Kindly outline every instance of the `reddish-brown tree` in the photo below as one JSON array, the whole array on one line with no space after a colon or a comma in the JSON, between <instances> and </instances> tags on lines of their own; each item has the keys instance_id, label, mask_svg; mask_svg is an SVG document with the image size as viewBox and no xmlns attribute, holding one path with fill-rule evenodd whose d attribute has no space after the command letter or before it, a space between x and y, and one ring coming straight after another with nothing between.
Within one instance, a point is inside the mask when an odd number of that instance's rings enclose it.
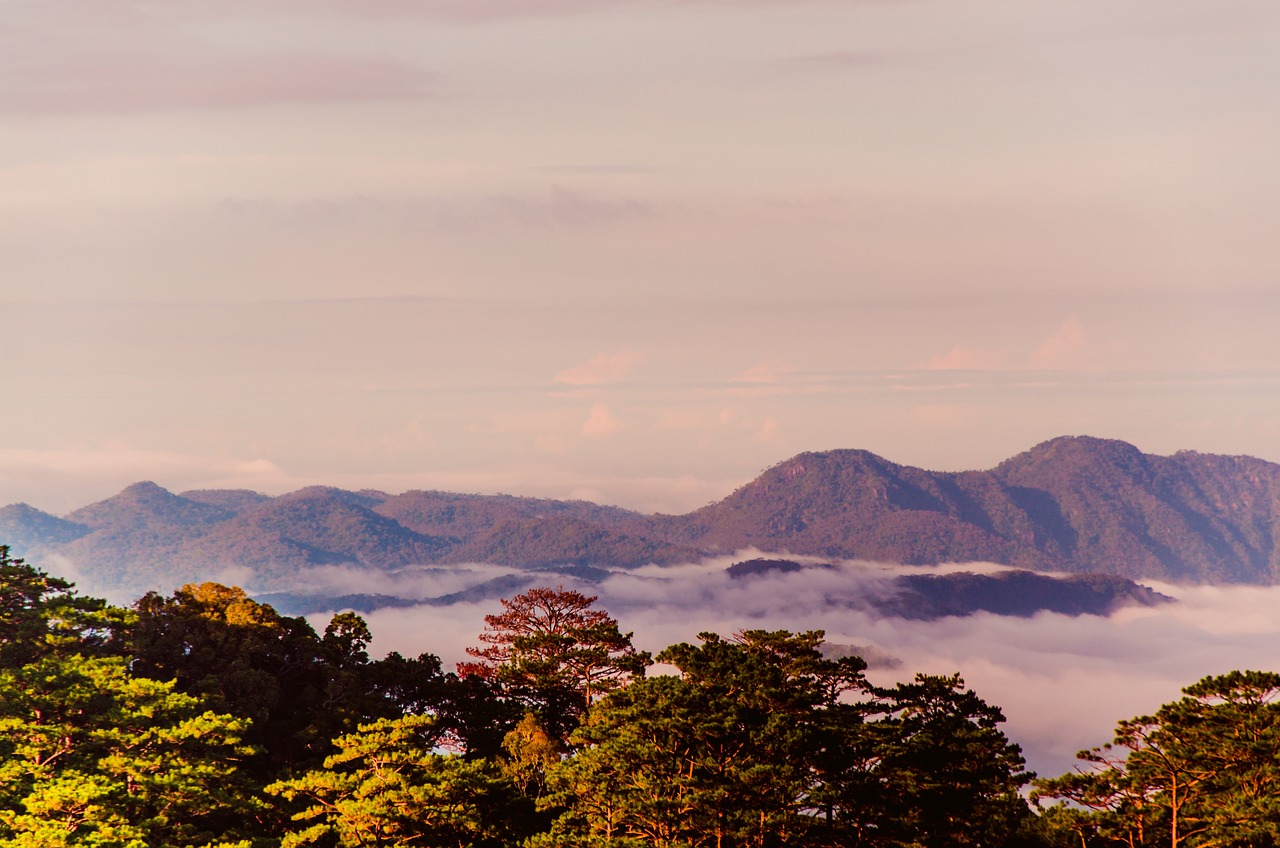
<instances>
[{"instance_id":1,"label":"reddish-brown tree","mask_svg":"<svg viewBox=\"0 0 1280 848\"><path fill-rule=\"evenodd\" d=\"M503 601L503 613L485 616L486 628L478 637L482 646L467 648L467 653L479 661L459 663L458 669L461 676L478 675L495 681L539 715L550 734L563 740L591 703L626 684L633 676L642 676L651 659L648 653L635 650L629 633L621 633L617 622L607 611L593 607L597 597L561 587L537 588Z\"/></svg>"}]
</instances>

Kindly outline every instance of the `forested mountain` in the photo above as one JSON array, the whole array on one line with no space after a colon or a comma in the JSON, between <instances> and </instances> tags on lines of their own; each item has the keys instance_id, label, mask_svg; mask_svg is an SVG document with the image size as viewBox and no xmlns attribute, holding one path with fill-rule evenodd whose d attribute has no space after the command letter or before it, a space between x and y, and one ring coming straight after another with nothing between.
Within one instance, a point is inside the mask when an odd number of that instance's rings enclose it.
<instances>
[{"instance_id":1,"label":"forested mountain","mask_svg":"<svg viewBox=\"0 0 1280 848\"><path fill-rule=\"evenodd\" d=\"M847 450L801 454L772 468L725 499L688 515L649 519L659 535L717 551L753 546L762 550L918 564L982 560L1037 569L1111 573L1131 577L1214 583L1273 583L1280 574L1280 551L1275 542L1280 523L1280 466L1251 458L1181 452L1169 457L1147 455L1125 442L1066 436L1046 442L987 471L935 472L898 465L865 451Z\"/></svg>"},{"instance_id":2,"label":"forested mountain","mask_svg":"<svg viewBox=\"0 0 1280 848\"><path fill-rule=\"evenodd\" d=\"M246 491L169 492L148 482L59 518L20 503L0 509L0 540L26 556L70 558L90 585L144 589L225 574L251 574L256 585L265 586L310 567L345 563L386 570L413 565L479 562L518 568L569 566L615 568L686 562L750 548L769 553L918 564L987 561L1025 568L1190 582L1272 584L1280 574L1280 466L1257 459L1181 452L1169 457L1144 454L1127 443L1088 437L1063 437L1043 443L986 471L938 472L900 465L862 450L803 453L781 463L720 501L685 515L647 515L585 502L416 491L399 494L314 487L274 498Z\"/></svg>"}]
</instances>

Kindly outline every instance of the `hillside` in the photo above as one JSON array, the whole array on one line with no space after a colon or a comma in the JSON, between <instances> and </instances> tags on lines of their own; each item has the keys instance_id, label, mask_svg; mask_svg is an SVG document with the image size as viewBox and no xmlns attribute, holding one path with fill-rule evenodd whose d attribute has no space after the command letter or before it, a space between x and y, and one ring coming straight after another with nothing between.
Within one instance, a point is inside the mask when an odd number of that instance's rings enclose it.
<instances>
[{"instance_id":1,"label":"hillside","mask_svg":"<svg viewBox=\"0 0 1280 848\"><path fill-rule=\"evenodd\" d=\"M353 565L382 571L429 564L489 563L517 569L565 566L615 568L678 563L752 548L768 553L920 564L983 560L1022 568L1189 582L1271 584L1280 576L1280 465L1252 458L1182 452L1169 456L1151 456L1124 442L1085 437L1064 437L1045 442L986 471L938 472L900 465L862 450L803 453L774 466L721 501L685 515L649 515L584 502L416 491L396 494L315 487L274 498L243 490L172 493L152 483L137 483L115 496L58 518L21 503L0 509L0 542L31 558L64 557L76 566L87 588L133 591L226 575L262 588L281 587L312 567Z\"/></svg>"},{"instance_id":2,"label":"hillside","mask_svg":"<svg viewBox=\"0 0 1280 848\"><path fill-rule=\"evenodd\" d=\"M1251 458L1181 452L1170 457L1150 456L1123 442L1085 437L1064 437L1045 442L986 471L936 472L898 465L864 451L847 450L802 454L775 466L725 499L684 516L653 517L652 532L666 539L726 553L749 545L765 551L919 564L981 560L1042 570L1110 573L1129 577L1212 583L1273 583L1280 574L1280 553L1276 541L1280 510L1280 466Z\"/></svg>"}]
</instances>

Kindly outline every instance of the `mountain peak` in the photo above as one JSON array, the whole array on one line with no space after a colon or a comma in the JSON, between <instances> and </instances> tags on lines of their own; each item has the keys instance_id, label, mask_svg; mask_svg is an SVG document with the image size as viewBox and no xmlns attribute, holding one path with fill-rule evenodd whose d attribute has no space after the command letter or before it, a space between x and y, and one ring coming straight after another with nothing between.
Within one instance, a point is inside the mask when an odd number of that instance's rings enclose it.
<instances>
[{"instance_id":1,"label":"mountain peak","mask_svg":"<svg viewBox=\"0 0 1280 848\"><path fill-rule=\"evenodd\" d=\"M173 493L152 481L139 481L125 488L117 497L125 497L137 500L150 499L162 499L170 497L175 497Z\"/></svg>"},{"instance_id":2,"label":"mountain peak","mask_svg":"<svg viewBox=\"0 0 1280 848\"><path fill-rule=\"evenodd\" d=\"M179 496L151 481L142 481L131 485L116 495L79 509L67 516L69 520L96 528L119 524L155 523L179 526L187 526L212 523L229 517L230 513L219 507L190 500Z\"/></svg>"},{"instance_id":3,"label":"mountain peak","mask_svg":"<svg viewBox=\"0 0 1280 848\"><path fill-rule=\"evenodd\" d=\"M29 548L43 544L61 544L70 542L90 532L89 528L71 521L67 521L23 503L0 507L0 544L11 545L14 555L23 556Z\"/></svg>"},{"instance_id":4,"label":"mountain peak","mask_svg":"<svg viewBox=\"0 0 1280 848\"><path fill-rule=\"evenodd\" d=\"M1122 440L1083 435L1064 435L1041 442L1018 456L1034 455L1039 456L1057 456L1080 455L1103 456L1130 455L1141 455L1141 451L1131 443Z\"/></svg>"},{"instance_id":5,"label":"mountain peak","mask_svg":"<svg viewBox=\"0 0 1280 848\"><path fill-rule=\"evenodd\" d=\"M1135 446L1125 441L1087 436L1060 436L1041 443L1001 463L995 470L1007 477L1027 473L1038 473L1050 467L1066 469L1096 466L1111 466L1131 472L1147 468L1149 457Z\"/></svg>"}]
</instances>

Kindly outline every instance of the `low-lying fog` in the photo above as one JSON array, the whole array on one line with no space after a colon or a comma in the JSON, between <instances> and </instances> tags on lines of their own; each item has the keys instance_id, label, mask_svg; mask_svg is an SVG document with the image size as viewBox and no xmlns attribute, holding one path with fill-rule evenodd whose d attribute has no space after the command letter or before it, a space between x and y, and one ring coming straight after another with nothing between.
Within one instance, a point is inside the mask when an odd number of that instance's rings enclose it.
<instances>
[{"instance_id":1,"label":"low-lying fog","mask_svg":"<svg viewBox=\"0 0 1280 848\"><path fill-rule=\"evenodd\" d=\"M1126 607L1107 617L1042 613L1028 619L984 614L927 622L878 617L857 607L857 599L870 584L904 571L995 571L1002 567L978 563L930 570L848 562L839 567L732 579L723 571L728 564L754 555L750 553L689 566L638 569L591 585L549 574L542 585L564 584L594 595L634 636L635 645L655 653L672 643L694 639L701 630L729 634L742 628L825 629L828 642L855 646L873 663L868 676L880 685L907 679L916 672L961 673L968 685L1007 714L1007 735L1022 745L1031 769L1047 777L1071 769L1076 751L1109 741L1116 720L1150 712L1181 694L1178 690L1203 676L1240 668L1280 670L1280 588L1151 585L1176 600L1156 607ZM483 616L502 610L497 599L449 605L384 608L365 615L374 635L373 654L435 652L451 667L484 627ZM378 593L423 599L461 590L511 570L484 565L447 570L429 569L392 574L330 569L308 576L310 591ZM316 614L312 620L321 629L329 616Z\"/></svg>"}]
</instances>

